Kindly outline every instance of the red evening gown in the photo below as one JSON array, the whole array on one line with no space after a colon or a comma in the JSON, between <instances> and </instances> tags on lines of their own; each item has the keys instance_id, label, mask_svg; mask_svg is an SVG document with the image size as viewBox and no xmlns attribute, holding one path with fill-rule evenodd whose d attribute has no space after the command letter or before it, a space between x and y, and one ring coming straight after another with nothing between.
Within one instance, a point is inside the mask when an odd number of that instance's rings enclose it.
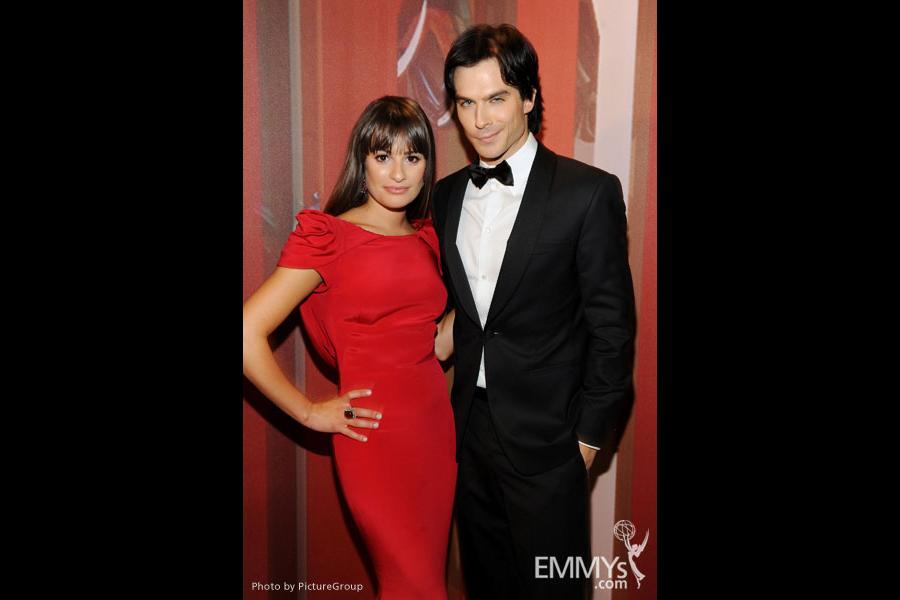
<instances>
[{"instance_id":1,"label":"red evening gown","mask_svg":"<svg viewBox=\"0 0 900 600\"><path fill-rule=\"evenodd\" d=\"M304 210L297 215L298 224L282 251L279 267L315 269L324 280L301 306L302 319L316 351L338 369L340 394L356 389L372 389L372 396L352 400L352 405L381 410L383 417L377 430L356 428L369 439L362 443L341 435L333 435L334 455L339 479L351 512L374 563L379 585L379 599L445 599L445 566L456 476L454 421L444 374L434 353L434 336L447 296L441 277L438 240L430 220L415 221L416 233L398 236L382 236L320 211Z\"/></svg>"}]
</instances>

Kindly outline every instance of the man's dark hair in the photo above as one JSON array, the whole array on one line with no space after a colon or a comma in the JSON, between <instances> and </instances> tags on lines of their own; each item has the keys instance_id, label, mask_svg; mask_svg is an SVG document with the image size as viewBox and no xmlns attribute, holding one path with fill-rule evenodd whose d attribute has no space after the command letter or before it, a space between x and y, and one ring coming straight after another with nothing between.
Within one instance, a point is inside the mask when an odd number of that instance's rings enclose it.
<instances>
[{"instance_id":1,"label":"man's dark hair","mask_svg":"<svg viewBox=\"0 0 900 600\"><path fill-rule=\"evenodd\" d=\"M528 113L528 129L536 135L541 129L543 103L538 72L538 58L535 49L525 36L514 26L505 23L497 26L482 24L471 27L462 33L453 43L446 58L444 68L444 85L447 92L447 102L449 107L454 106L456 99L456 91L453 80L454 70L458 67L470 67L488 58L496 58L499 64L502 80L508 85L519 90L522 100L531 100L532 92L536 92L533 109Z\"/></svg>"}]
</instances>

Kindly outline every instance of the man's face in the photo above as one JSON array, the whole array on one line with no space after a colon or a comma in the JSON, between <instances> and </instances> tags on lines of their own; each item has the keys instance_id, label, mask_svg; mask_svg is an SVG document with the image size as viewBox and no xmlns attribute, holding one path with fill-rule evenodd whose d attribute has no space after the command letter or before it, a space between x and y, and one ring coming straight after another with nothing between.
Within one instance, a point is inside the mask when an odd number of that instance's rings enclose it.
<instances>
[{"instance_id":1,"label":"man's face","mask_svg":"<svg viewBox=\"0 0 900 600\"><path fill-rule=\"evenodd\" d=\"M527 114L533 109L533 98L523 101L518 90L504 83L501 76L499 64L496 58L489 58L468 67L458 67L454 70L453 78L456 89L456 113L467 137L483 161L488 164L494 165L514 154L527 140Z\"/></svg>"}]
</instances>

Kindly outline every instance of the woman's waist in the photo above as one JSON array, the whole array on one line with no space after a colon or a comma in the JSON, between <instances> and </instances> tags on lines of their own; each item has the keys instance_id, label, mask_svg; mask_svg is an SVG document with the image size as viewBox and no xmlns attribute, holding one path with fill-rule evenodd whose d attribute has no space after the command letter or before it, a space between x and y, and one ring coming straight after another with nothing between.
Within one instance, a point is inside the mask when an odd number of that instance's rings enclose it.
<instances>
[{"instance_id":1,"label":"woman's waist","mask_svg":"<svg viewBox=\"0 0 900 600\"><path fill-rule=\"evenodd\" d=\"M434 324L419 324L415 326L384 328L350 328L339 339L335 339L339 369L400 369L412 367L435 359L434 350L434 340L435 328Z\"/></svg>"},{"instance_id":2,"label":"woman's waist","mask_svg":"<svg viewBox=\"0 0 900 600\"><path fill-rule=\"evenodd\" d=\"M379 401L389 398L427 398L449 403L449 389L448 380L436 357L413 365L384 367L357 365L350 365L339 369L339 383L340 393L361 389L370 389L373 393L372 397L359 399L368 400L378 396Z\"/></svg>"}]
</instances>

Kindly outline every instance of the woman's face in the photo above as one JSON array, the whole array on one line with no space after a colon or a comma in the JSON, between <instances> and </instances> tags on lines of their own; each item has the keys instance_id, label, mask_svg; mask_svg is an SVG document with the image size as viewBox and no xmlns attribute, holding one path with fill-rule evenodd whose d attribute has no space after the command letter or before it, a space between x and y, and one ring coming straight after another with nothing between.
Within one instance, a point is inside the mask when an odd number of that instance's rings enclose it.
<instances>
[{"instance_id":1,"label":"woman's face","mask_svg":"<svg viewBox=\"0 0 900 600\"><path fill-rule=\"evenodd\" d=\"M368 154L365 161L366 182L368 190L369 200L373 200L382 206L391 210L402 210L417 197L423 186L426 167L426 160L422 154L408 151L407 141L403 139L396 139L390 153L383 151L376 151Z\"/></svg>"}]
</instances>

